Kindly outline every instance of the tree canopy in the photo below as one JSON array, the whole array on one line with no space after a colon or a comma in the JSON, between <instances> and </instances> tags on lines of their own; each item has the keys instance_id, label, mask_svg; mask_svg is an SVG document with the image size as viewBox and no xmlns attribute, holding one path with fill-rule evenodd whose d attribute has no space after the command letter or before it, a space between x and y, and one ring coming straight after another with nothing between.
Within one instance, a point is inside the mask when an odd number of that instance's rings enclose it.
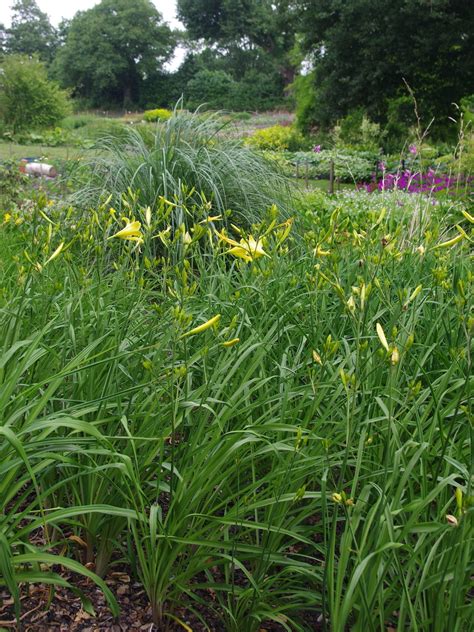
<instances>
[{"instance_id":1,"label":"tree canopy","mask_svg":"<svg viewBox=\"0 0 474 632\"><path fill-rule=\"evenodd\" d=\"M15 0L11 7L12 13L11 27L3 29L3 48L7 54L22 54L31 56L36 54L42 61L49 62L53 59L57 41L56 32L52 26L47 15L41 11L35 0Z\"/></svg>"},{"instance_id":2,"label":"tree canopy","mask_svg":"<svg viewBox=\"0 0 474 632\"><path fill-rule=\"evenodd\" d=\"M328 129L345 117L372 120L390 135L403 136L415 120L410 90L415 94L422 123L427 125L435 116L441 130L447 117L455 112L452 104L474 93L474 0L400 0L395 5L389 0L177 0L178 15L187 31L171 31L151 0L102 0L90 10L81 11L55 29L34 0L13 0L11 27L0 27L0 53L36 55L48 65L48 72L85 104L95 107L169 106L183 95L186 105L208 102L209 107L231 109L264 109L296 102L300 127ZM172 73L163 69L178 42L188 48L183 66Z\"/></svg>"},{"instance_id":3,"label":"tree canopy","mask_svg":"<svg viewBox=\"0 0 474 632\"><path fill-rule=\"evenodd\" d=\"M231 57L237 55L239 50L253 51L256 56L270 58L287 83L293 79L294 69L290 59L290 54L295 42L296 8L294 2L286 0L177 0L178 14L185 26L191 39L197 40L201 39L222 49Z\"/></svg>"},{"instance_id":4,"label":"tree canopy","mask_svg":"<svg viewBox=\"0 0 474 632\"><path fill-rule=\"evenodd\" d=\"M474 85L474 3L463 0L403 0L395 6L391 0L298 0L302 45L313 68L311 84L306 87L314 91L314 98L307 103L310 113L306 112L307 118L316 124L329 125L352 110L363 106L376 121L385 119L391 100L407 93L405 81L414 92L420 107L420 112L426 122L433 116L443 116L452 112L452 102L460 100Z\"/></svg>"},{"instance_id":5,"label":"tree canopy","mask_svg":"<svg viewBox=\"0 0 474 632\"><path fill-rule=\"evenodd\" d=\"M93 105L114 104L130 104L138 101L144 82L157 72L170 57L174 47L172 33L153 4L150 0L104 0L89 10L77 13L67 26L64 33L65 41L58 53L55 64L55 71L63 84L72 88L76 96L89 100Z\"/></svg>"}]
</instances>

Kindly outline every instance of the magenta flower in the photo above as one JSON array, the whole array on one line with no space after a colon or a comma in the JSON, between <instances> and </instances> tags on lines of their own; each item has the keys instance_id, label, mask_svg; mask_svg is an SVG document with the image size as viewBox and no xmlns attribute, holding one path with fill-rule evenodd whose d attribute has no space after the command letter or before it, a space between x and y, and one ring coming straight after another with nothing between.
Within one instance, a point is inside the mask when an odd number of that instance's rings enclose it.
<instances>
[{"instance_id":1,"label":"magenta flower","mask_svg":"<svg viewBox=\"0 0 474 632\"><path fill-rule=\"evenodd\" d=\"M313 152L318 153L322 152L321 151L321 145L315 145L313 148Z\"/></svg>"},{"instance_id":2,"label":"magenta flower","mask_svg":"<svg viewBox=\"0 0 474 632\"><path fill-rule=\"evenodd\" d=\"M417 148L415 144L411 144L409 147L409 151L412 155L416 155L417 153Z\"/></svg>"}]
</instances>

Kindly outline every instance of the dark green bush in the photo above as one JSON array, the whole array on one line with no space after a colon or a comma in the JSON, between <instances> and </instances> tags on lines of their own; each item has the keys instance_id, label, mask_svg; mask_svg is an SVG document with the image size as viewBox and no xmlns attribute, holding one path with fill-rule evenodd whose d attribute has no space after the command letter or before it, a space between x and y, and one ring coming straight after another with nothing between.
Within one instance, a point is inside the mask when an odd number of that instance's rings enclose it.
<instances>
[{"instance_id":1,"label":"dark green bush","mask_svg":"<svg viewBox=\"0 0 474 632\"><path fill-rule=\"evenodd\" d=\"M194 108L198 107L202 103L210 109L232 109L232 94L235 86L235 82L229 74L221 70L201 70L187 84L185 94L189 107Z\"/></svg>"},{"instance_id":2,"label":"dark green bush","mask_svg":"<svg viewBox=\"0 0 474 632\"><path fill-rule=\"evenodd\" d=\"M413 101L410 96L405 95L395 98L389 99L387 103L387 122L385 128L386 135L384 144L386 149L389 153L398 151L406 144L410 134L410 130L416 123L416 118Z\"/></svg>"}]
</instances>

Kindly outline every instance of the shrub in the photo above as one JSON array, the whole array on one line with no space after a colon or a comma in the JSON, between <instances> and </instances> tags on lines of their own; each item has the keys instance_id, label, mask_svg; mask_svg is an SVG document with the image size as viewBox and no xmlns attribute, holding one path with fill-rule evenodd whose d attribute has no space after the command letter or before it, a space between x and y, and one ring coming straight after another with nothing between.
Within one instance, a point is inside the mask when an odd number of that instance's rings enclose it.
<instances>
[{"instance_id":1,"label":"shrub","mask_svg":"<svg viewBox=\"0 0 474 632\"><path fill-rule=\"evenodd\" d=\"M280 73L269 68L267 72L257 69L249 69L240 80L234 83L231 95L231 99L228 108L234 110L244 110L248 109L261 111L268 110L284 105L285 99L283 93L284 87Z\"/></svg>"},{"instance_id":2,"label":"shrub","mask_svg":"<svg viewBox=\"0 0 474 632\"><path fill-rule=\"evenodd\" d=\"M298 128L304 131L309 131L314 127L314 123L317 118L317 114L315 105L317 101L315 87L314 72L298 76L293 83L296 101L296 116Z\"/></svg>"},{"instance_id":3,"label":"shrub","mask_svg":"<svg viewBox=\"0 0 474 632\"><path fill-rule=\"evenodd\" d=\"M247 144L257 149L265 150L286 151L284 150L297 151L307 147L308 143L300 132L292 126L287 127L279 125L274 126L263 129L257 131L246 140Z\"/></svg>"},{"instance_id":4,"label":"shrub","mask_svg":"<svg viewBox=\"0 0 474 632\"><path fill-rule=\"evenodd\" d=\"M337 145L359 149L365 151L376 151L380 146L382 136L380 126L369 119L364 110L361 108L350 113L337 124L334 129L334 139Z\"/></svg>"},{"instance_id":5,"label":"shrub","mask_svg":"<svg viewBox=\"0 0 474 632\"><path fill-rule=\"evenodd\" d=\"M69 105L66 93L60 90L57 84L48 80L45 67L39 60L16 55L5 57L2 63L0 77L0 115L14 132L27 129L39 129L55 125L68 114Z\"/></svg>"},{"instance_id":6,"label":"shrub","mask_svg":"<svg viewBox=\"0 0 474 632\"><path fill-rule=\"evenodd\" d=\"M158 109L147 110L144 112L143 119L148 122L166 121L172 116L172 112L170 110L163 108L156 108Z\"/></svg>"},{"instance_id":7,"label":"shrub","mask_svg":"<svg viewBox=\"0 0 474 632\"><path fill-rule=\"evenodd\" d=\"M416 123L416 119L413 100L410 96L405 95L397 98L389 99L387 105L387 122L385 128L386 138L385 143L387 151L392 152L397 152L404 146L410 134L410 130Z\"/></svg>"},{"instance_id":8,"label":"shrub","mask_svg":"<svg viewBox=\"0 0 474 632\"><path fill-rule=\"evenodd\" d=\"M232 109L232 100L231 96L235 86L235 82L229 74L221 70L201 70L186 85L185 95L188 100L188 104L191 108L195 108L204 103L209 109Z\"/></svg>"}]
</instances>

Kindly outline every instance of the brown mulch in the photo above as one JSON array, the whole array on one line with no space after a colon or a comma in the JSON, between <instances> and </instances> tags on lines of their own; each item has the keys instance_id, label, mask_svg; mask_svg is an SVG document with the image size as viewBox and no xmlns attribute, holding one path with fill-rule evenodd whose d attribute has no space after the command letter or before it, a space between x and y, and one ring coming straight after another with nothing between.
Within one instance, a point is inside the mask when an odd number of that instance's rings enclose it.
<instances>
[{"instance_id":1,"label":"brown mulch","mask_svg":"<svg viewBox=\"0 0 474 632\"><path fill-rule=\"evenodd\" d=\"M95 612L95 617L84 611L80 598L70 590L65 588L54 588L44 585L31 585L27 588L22 586L20 632L125 632L134 630L152 632L183 632L183 627L170 619L166 627L158 627L153 624L151 610L143 587L125 572L111 572L106 579L108 585L116 597L120 608L120 617L115 621L100 589L89 580L78 575L68 573L62 575L73 585L81 590L92 602ZM206 625L195 615L184 609L174 613L194 632L225 632L225 627L212 606L212 600L209 596L210 607L199 606L198 610ZM16 629L13 601L7 591L0 589L0 632ZM322 629L320 618L313 613L304 617L308 630L316 631ZM261 632L280 632L284 629L275 622L262 623Z\"/></svg>"},{"instance_id":2,"label":"brown mulch","mask_svg":"<svg viewBox=\"0 0 474 632\"><path fill-rule=\"evenodd\" d=\"M106 581L118 601L120 609L120 616L118 620L114 620L101 590L88 580L76 575L70 575L66 577L73 585L81 590L92 602L95 612L95 617L84 611L80 598L67 588L56 588L51 591L50 587L45 585L33 585L22 591L21 632L123 632L131 630L139 630L151 632L162 632L165 628L160 629L153 625L151 611L146 594L141 585L133 580L125 573L118 572L109 574ZM16 624L14 614L13 601L7 592L0 590L0 629L16 629ZM201 622L190 620L188 613L176 613L195 632L200 632L206 629ZM184 631L182 626L169 622L165 632ZM213 631L217 632L217 628L209 627Z\"/></svg>"},{"instance_id":3,"label":"brown mulch","mask_svg":"<svg viewBox=\"0 0 474 632\"><path fill-rule=\"evenodd\" d=\"M87 581L75 575L74 582L92 602L96 613L94 617L83 610L80 598L66 588L58 588L51 592L48 585L35 585L23 590L20 628L21 632L125 632L133 630L151 632L183 632L184 627L170 620L166 628L153 625L151 611L145 592L141 585L123 577L106 579L108 584L115 594L120 607L120 617L115 621L99 588ZM174 613L194 632L225 632L225 627L213 610L200 607L200 613L206 624L202 623L197 616L185 611ZM13 601L5 591L0 590L0 632L17 629L14 614ZM308 630L316 632L322 630L321 618L314 613L306 613L304 619ZM284 628L273 622L262 623L261 632L281 632Z\"/></svg>"}]
</instances>

